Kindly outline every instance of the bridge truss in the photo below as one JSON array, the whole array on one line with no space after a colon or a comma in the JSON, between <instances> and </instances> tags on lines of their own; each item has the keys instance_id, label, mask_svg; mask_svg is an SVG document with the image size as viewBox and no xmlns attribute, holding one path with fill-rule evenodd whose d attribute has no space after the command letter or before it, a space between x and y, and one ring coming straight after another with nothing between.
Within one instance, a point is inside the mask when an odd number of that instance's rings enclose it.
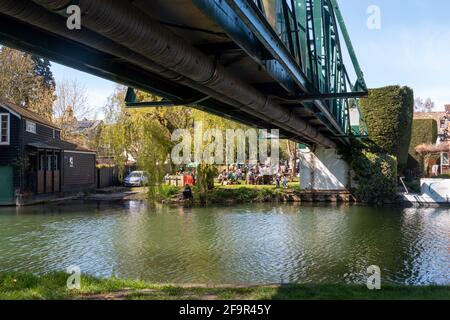
<instances>
[{"instance_id":1,"label":"bridge truss","mask_svg":"<svg viewBox=\"0 0 450 320\"><path fill-rule=\"evenodd\" d=\"M367 96L367 87L337 0L192 0L196 4L224 29L240 46L280 82L287 92L283 94L276 94L272 97L285 105L307 107L336 135L345 139L351 134L359 137L367 135L367 130L359 107L358 98ZM133 94L129 90L128 101L129 107L168 106L174 105L172 101L136 103ZM346 46L356 79L352 82L345 66L341 38ZM358 109L361 120L360 128L350 127L349 106Z\"/></svg>"},{"instance_id":2,"label":"bridge truss","mask_svg":"<svg viewBox=\"0 0 450 320\"><path fill-rule=\"evenodd\" d=\"M12 47L45 57L57 62L128 86L127 102L132 107L190 105L253 126L264 128L279 128L281 136L308 144L320 144L330 148L339 143L348 143L351 130L348 106L367 94L367 87L336 0L180 0L174 1L160 0L144 1L76 0L82 10L82 30L69 31L66 26L67 15L63 9L74 2L70 0L0 0L0 42ZM153 93L163 98L160 103L135 102L133 88ZM344 62L344 49L347 49L356 79L352 82Z\"/></svg>"}]
</instances>

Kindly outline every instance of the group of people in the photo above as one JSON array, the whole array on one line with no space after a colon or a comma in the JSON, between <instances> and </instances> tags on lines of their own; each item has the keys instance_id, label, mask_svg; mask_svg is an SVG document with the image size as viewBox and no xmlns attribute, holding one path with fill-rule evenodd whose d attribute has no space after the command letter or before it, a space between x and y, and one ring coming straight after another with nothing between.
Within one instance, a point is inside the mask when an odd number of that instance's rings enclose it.
<instances>
[{"instance_id":1,"label":"group of people","mask_svg":"<svg viewBox=\"0 0 450 320\"><path fill-rule=\"evenodd\" d=\"M288 188L288 180L285 174L283 174L277 173L275 176L275 181L277 189L278 187L279 189L281 184L284 190Z\"/></svg>"},{"instance_id":2,"label":"group of people","mask_svg":"<svg viewBox=\"0 0 450 320\"><path fill-rule=\"evenodd\" d=\"M288 181L289 173L288 175L287 165L273 166L265 165L261 165L236 165L230 166L220 172L217 178L217 182L222 185L234 185L244 183L248 185L274 185L278 188L282 187L286 189L288 188ZM181 181L177 180L176 186L179 183L184 186L195 186L197 178L194 170L184 171L180 170L176 172L176 177L182 176ZM170 183L171 176L166 173L165 179L166 183ZM189 192L186 190L185 196L189 197Z\"/></svg>"},{"instance_id":3,"label":"group of people","mask_svg":"<svg viewBox=\"0 0 450 320\"><path fill-rule=\"evenodd\" d=\"M247 185L266 185L275 184L277 188L284 187L286 190L288 182L288 176L280 170L278 173L274 174L271 173L270 168L264 167L254 167L252 168L247 168L246 173L240 168L234 168L227 170L223 170L219 175L217 179L219 184L224 185L232 185L240 183L244 179Z\"/></svg>"},{"instance_id":4,"label":"group of people","mask_svg":"<svg viewBox=\"0 0 450 320\"><path fill-rule=\"evenodd\" d=\"M279 172L273 175L267 174L266 174L262 171L257 171L253 169L247 172L246 180L247 185L265 185L275 183L276 187L279 188L282 186L286 189L287 187L288 179L286 175L286 174Z\"/></svg>"},{"instance_id":5,"label":"group of people","mask_svg":"<svg viewBox=\"0 0 450 320\"><path fill-rule=\"evenodd\" d=\"M235 169L233 169L228 171L224 170L219 174L218 179L219 184L224 185L230 185L238 183L239 180L243 180L244 176L243 171L239 168Z\"/></svg>"}]
</instances>

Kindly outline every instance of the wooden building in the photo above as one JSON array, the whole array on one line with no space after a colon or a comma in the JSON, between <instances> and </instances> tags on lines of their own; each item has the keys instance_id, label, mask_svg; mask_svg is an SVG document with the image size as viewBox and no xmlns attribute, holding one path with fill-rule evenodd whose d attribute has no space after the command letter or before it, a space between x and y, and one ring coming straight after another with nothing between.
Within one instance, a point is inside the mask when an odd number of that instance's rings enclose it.
<instances>
[{"instance_id":1,"label":"wooden building","mask_svg":"<svg viewBox=\"0 0 450 320\"><path fill-rule=\"evenodd\" d=\"M96 186L96 153L92 151L81 148L74 144L61 140L60 129L52 123L39 115L29 110L7 102L0 99L0 204L15 204L17 196L26 197L66 193L70 193L93 190Z\"/></svg>"}]
</instances>

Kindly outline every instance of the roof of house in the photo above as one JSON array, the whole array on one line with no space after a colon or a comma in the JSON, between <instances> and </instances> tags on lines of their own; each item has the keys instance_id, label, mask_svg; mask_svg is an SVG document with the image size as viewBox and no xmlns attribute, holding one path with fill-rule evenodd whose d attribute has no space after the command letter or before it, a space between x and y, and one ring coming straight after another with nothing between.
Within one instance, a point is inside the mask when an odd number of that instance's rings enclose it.
<instances>
[{"instance_id":1,"label":"roof of house","mask_svg":"<svg viewBox=\"0 0 450 320\"><path fill-rule=\"evenodd\" d=\"M449 152L450 150L450 145L447 143L441 143L436 145L428 144L422 144L416 147L415 150L418 153L424 155L422 154L438 153L445 152Z\"/></svg>"},{"instance_id":2,"label":"roof of house","mask_svg":"<svg viewBox=\"0 0 450 320\"><path fill-rule=\"evenodd\" d=\"M78 121L78 130L84 130L94 128L102 124L104 122L100 120L90 120L84 119L80 121Z\"/></svg>"},{"instance_id":3,"label":"roof of house","mask_svg":"<svg viewBox=\"0 0 450 320\"><path fill-rule=\"evenodd\" d=\"M44 141L29 143L28 146L39 149L59 150L70 151L77 151L82 152L95 153L95 151L82 147L76 144L72 143L62 140L46 140L48 141Z\"/></svg>"},{"instance_id":4,"label":"roof of house","mask_svg":"<svg viewBox=\"0 0 450 320\"><path fill-rule=\"evenodd\" d=\"M14 113L18 114L23 117L44 125L54 128L59 130L60 128L48 120L38 114L23 107L21 107L6 101L6 100L0 98L0 106L4 107L7 109L9 109Z\"/></svg>"}]
</instances>

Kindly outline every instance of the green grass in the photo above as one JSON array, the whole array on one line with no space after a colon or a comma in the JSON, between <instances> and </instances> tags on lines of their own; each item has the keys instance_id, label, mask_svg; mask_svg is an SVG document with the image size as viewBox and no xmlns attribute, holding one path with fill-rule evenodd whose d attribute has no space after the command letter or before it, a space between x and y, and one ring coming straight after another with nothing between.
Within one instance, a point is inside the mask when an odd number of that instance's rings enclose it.
<instances>
[{"instance_id":1,"label":"green grass","mask_svg":"<svg viewBox=\"0 0 450 320\"><path fill-rule=\"evenodd\" d=\"M230 203L234 204L243 203L273 202L278 201L283 201L283 198L286 194L300 191L300 187L298 182L290 182L287 189L277 188L273 185L252 185L240 184L223 186L219 184L215 184L215 188L205 193L199 193L194 187L194 203L211 204L219 204ZM182 192L183 188L172 186L163 186L159 192L158 196L158 200L167 200Z\"/></svg>"},{"instance_id":2,"label":"green grass","mask_svg":"<svg viewBox=\"0 0 450 320\"><path fill-rule=\"evenodd\" d=\"M282 201L285 195L290 192L299 192L300 187L298 182L288 183L288 189L276 188L275 185L248 185L244 184L236 185L230 185L224 186L216 184L215 189L208 192L204 197L208 203L224 203L228 202L233 203L250 203Z\"/></svg>"},{"instance_id":3,"label":"green grass","mask_svg":"<svg viewBox=\"0 0 450 320\"><path fill-rule=\"evenodd\" d=\"M222 203L226 202L239 203L266 202L270 202L279 199L283 194L283 189L276 189L273 187L249 187L241 186L243 187L233 186L227 186L225 187L219 187L207 192L206 195L198 195L204 197L208 203Z\"/></svg>"},{"instance_id":4,"label":"green grass","mask_svg":"<svg viewBox=\"0 0 450 320\"><path fill-rule=\"evenodd\" d=\"M427 286L421 287L384 285L380 291L370 291L365 286L347 285L301 285L271 286L237 287L196 287L150 284L142 281L124 280L114 278L104 279L83 275L81 279L81 287L80 291L66 289L67 273L51 273L43 276L21 273L2 273L0 277L0 300L17 300L26 299L30 300L81 299L96 299L169 300L214 299L224 300L233 299L256 300L316 300L331 299L346 300L355 299L359 300L390 299L405 300L416 299L439 299L450 300L450 286Z\"/></svg>"},{"instance_id":5,"label":"green grass","mask_svg":"<svg viewBox=\"0 0 450 320\"><path fill-rule=\"evenodd\" d=\"M275 190L277 186L273 185L249 185L242 183L244 184L235 185L231 185L223 186L219 184L215 184L215 188L220 189L230 190L249 189L258 190L271 189ZM300 189L300 183L298 182L288 182L287 187L288 185L288 190L296 190L296 191Z\"/></svg>"},{"instance_id":6,"label":"green grass","mask_svg":"<svg viewBox=\"0 0 450 320\"><path fill-rule=\"evenodd\" d=\"M172 197L179 194L181 191L182 193L183 188L175 186L169 185L162 185L158 192L160 197L163 199L171 198Z\"/></svg>"}]
</instances>

